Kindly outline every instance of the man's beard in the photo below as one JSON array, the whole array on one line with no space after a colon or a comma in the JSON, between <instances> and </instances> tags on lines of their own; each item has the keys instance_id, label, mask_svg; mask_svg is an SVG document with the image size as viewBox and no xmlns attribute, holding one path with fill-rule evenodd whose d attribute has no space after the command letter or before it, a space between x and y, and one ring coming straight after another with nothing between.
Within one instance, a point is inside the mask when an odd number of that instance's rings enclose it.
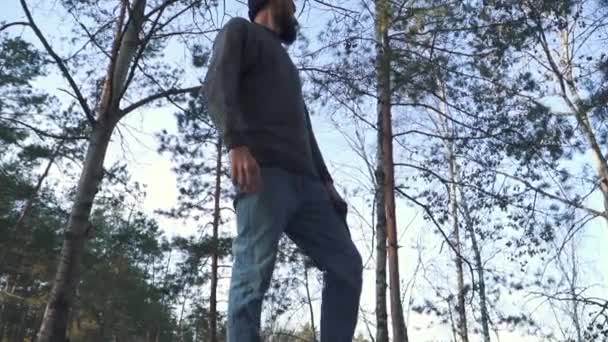
<instances>
[{"instance_id":1,"label":"man's beard","mask_svg":"<svg viewBox=\"0 0 608 342\"><path fill-rule=\"evenodd\" d=\"M275 22L280 30L279 37L284 44L291 45L296 40L298 31L298 23L296 19L292 16L288 15L283 11L278 11L275 17Z\"/></svg>"}]
</instances>

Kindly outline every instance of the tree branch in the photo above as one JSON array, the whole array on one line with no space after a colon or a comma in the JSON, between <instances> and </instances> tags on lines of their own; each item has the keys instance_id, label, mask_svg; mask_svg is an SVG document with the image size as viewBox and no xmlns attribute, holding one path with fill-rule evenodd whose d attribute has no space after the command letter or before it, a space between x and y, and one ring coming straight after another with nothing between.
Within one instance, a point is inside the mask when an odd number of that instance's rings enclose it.
<instances>
[{"instance_id":1,"label":"tree branch","mask_svg":"<svg viewBox=\"0 0 608 342\"><path fill-rule=\"evenodd\" d=\"M121 118L140 107L145 105L156 100L163 98L167 98L170 96L182 94L195 92L199 90L201 86L196 86L194 87L178 89L175 88L163 91L142 99L132 104L120 111L119 115Z\"/></svg>"},{"instance_id":2,"label":"tree branch","mask_svg":"<svg viewBox=\"0 0 608 342\"><path fill-rule=\"evenodd\" d=\"M9 28L13 26L19 26L17 25L26 26L30 26L30 24L26 22L12 22L10 23L1 25L0 28L0 32L4 31L4 30Z\"/></svg>"},{"instance_id":3,"label":"tree branch","mask_svg":"<svg viewBox=\"0 0 608 342\"><path fill-rule=\"evenodd\" d=\"M86 140L89 138L85 136L65 136L47 132L35 127L31 125L16 119L3 117L0 117L0 121L5 120L22 126L33 131L35 133L40 137L44 137L62 140Z\"/></svg>"},{"instance_id":4,"label":"tree branch","mask_svg":"<svg viewBox=\"0 0 608 342\"><path fill-rule=\"evenodd\" d=\"M353 10L352 10L346 8L331 4L331 3L319 0L314 0L312 1L322 5L335 10L339 10L345 13L354 14L358 14L358 12Z\"/></svg>"},{"instance_id":5,"label":"tree branch","mask_svg":"<svg viewBox=\"0 0 608 342\"><path fill-rule=\"evenodd\" d=\"M472 265L468 259L463 256L453 244L450 240L448 236L441 227L441 226L436 220L433 214L428 206L420 202L414 198L405 193L401 188L395 187L395 191L396 191L401 195L414 203L423 209L429 217L440 233L444 238L444 239L449 246L454 252L462 261L466 263L469 268L471 275L471 279L474 279L474 270Z\"/></svg>"},{"instance_id":6,"label":"tree branch","mask_svg":"<svg viewBox=\"0 0 608 342\"><path fill-rule=\"evenodd\" d=\"M586 211L591 214L597 216L601 217L608 218L608 212L601 212L578 203L549 193L535 186L528 181L519 177L511 175L507 173L496 170L495 169L495 173L503 176L517 181L525 185L525 186L546 197L557 201L572 207Z\"/></svg>"},{"instance_id":7,"label":"tree branch","mask_svg":"<svg viewBox=\"0 0 608 342\"><path fill-rule=\"evenodd\" d=\"M42 33L38 26L35 23L25 0L20 0L23 11L28 19L29 25L47 52L53 59L73 90L78 101L91 125L94 126L96 122L94 115L81 92L62 59L58 56Z\"/></svg>"}]
</instances>

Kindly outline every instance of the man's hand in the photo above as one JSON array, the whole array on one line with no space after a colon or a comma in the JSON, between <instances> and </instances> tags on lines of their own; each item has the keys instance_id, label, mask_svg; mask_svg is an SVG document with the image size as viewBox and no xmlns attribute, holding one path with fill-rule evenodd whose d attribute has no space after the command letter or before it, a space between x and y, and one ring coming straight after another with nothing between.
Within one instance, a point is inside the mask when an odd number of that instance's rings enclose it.
<instances>
[{"instance_id":1,"label":"man's hand","mask_svg":"<svg viewBox=\"0 0 608 342\"><path fill-rule=\"evenodd\" d=\"M231 162L231 175L233 183L239 187L242 191L250 193L260 191L262 187L262 180L260 167L246 146L239 146L230 150L229 155Z\"/></svg>"}]
</instances>

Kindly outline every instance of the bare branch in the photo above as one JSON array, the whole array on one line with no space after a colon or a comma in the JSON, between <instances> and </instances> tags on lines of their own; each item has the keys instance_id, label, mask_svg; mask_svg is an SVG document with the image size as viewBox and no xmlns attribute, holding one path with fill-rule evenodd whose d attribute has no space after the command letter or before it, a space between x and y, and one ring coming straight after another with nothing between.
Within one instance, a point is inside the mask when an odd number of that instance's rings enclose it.
<instances>
[{"instance_id":1,"label":"bare branch","mask_svg":"<svg viewBox=\"0 0 608 342\"><path fill-rule=\"evenodd\" d=\"M4 31L4 30L9 28L13 26L30 26L30 24L26 22L12 22L10 23L4 24L0 26L0 32Z\"/></svg>"},{"instance_id":2,"label":"bare branch","mask_svg":"<svg viewBox=\"0 0 608 342\"><path fill-rule=\"evenodd\" d=\"M406 193L401 189L395 186L395 190L404 197L416 204L418 206L422 208L435 226L443 237L445 241L454 252L456 256L466 263L468 267L471 274L471 279L475 279L474 274L474 270L472 265L470 261L462 255L456 247L451 241L439 223L435 218L429 207L414 198Z\"/></svg>"},{"instance_id":3,"label":"bare branch","mask_svg":"<svg viewBox=\"0 0 608 342\"><path fill-rule=\"evenodd\" d=\"M517 181L523 184L527 187L544 196L545 197L552 199L572 207L586 211L591 214L597 216L608 218L608 212L601 212L583 205L574 201L563 198L549 193L532 184L528 181L522 178L515 176L511 175L507 173L496 170L495 173L503 176Z\"/></svg>"},{"instance_id":4,"label":"bare branch","mask_svg":"<svg viewBox=\"0 0 608 342\"><path fill-rule=\"evenodd\" d=\"M46 50L53 59L73 90L78 101L91 125L94 126L96 122L93 113L75 81L71 75L64 62L53 49L34 21L30 11L25 0L20 0L21 6L27 17L29 22L29 26L32 27L35 34Z\"/></svg>"},{"instance_id":5,"label":"bare branch","mask_svg":"<svg viewBox=\"0 0 608 342\"><path fill-rule=\"evenodd\" d=\"M16 119L3 117L0 117L0 121L5 120L24 127L31 130L35 133L40 137L52 138L62 140L86 140L89 138L85 136L66 136L47 132L31 125Z\"/></svg>"},{"instance_id":6,"label":"bare branch","mask_svg":"<svg viewBox=\"0 0 608 342\"><path fill-rule=\"evenodd\" d=\"M120 111L120 117L123 117L133 111L149 103L162 98L167 98L170 96L189 93L197 92L200 88L200 86L196 86L194 87L178 89L175 88L163 91L150 96L140 100L130 105L124 109Z\"/></svg>"},{"instance_id":7,"label":"bare branch","mask_svg":"<svg viewBox=\"0 0 608 342\"><path fill-rule=\"evenodd\" d=\"M324 6L335 10L339 10L345 13L350 14L358 14L358 12L353 10L348 9L340 6L334 5L324 1L318 0L312 0L316 3L320 4Z\"/></svg>"}]
</instances>

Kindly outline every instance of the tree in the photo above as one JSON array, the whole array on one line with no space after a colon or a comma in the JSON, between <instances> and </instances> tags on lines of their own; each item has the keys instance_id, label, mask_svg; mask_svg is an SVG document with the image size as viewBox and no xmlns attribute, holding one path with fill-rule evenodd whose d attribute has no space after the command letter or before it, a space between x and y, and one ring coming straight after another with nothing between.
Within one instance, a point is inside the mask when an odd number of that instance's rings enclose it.
<instances>
[{"instance_id":1,"label":"tree","mask_svg":"<svg viewBox=\"0 0 608 342\"><path fill-rule=\"evenodd\" d=\"M160 152L169 152L176 165L174 169L178 176L180 185L180 194L178 207L165 213L170 217L181 219L190 219L196 222L202 221L199 227L200 236L194 244L205 245L205 249L194 249L193 263L200 266L204 259L211 258L210 271L202 267L183 271L196 273L186 277L193 280L188 286L202 286L204 281L209 280L209 306L205 317L198 317L202 321L208 320L208 339L213 342L218 340L218 318L221 314L217 311L219 271L220 261L225 261L230 254L231 239L220 235L220 228L224 228L229 221L225 212L233 212L230 208L226 207L223 198L231 192L225 184L230 184L228 172L224 162L225 152L222 147L222 143L215 128L209 119L206 105L200 97L191 99L187 110L176 113L178 125L178 133L174 135L164 132L160 136ZM212 233L208 234L207 229L211 225Z\"/></svg>"},{"instance_id":2,"label":"tree","mask_svg":"<svg viewBox=\"0 0 608 342\"><path fill-rule=\"evenodd\" d=\"M520 145L509 150L509 154L528 164L537 163L560 183L545 178L539 171L531 168L514 173L504 172L498 173L559 206L572 207L598 217L606 217L606 208L599 210L585 204L586 197L597 188L606 203L605 175L607 168L602 148L606 133L601 121L605 115L606 93L604 85L606 57L592 46L606 39L597 30L606 25L605 8L595 1L520 1L509 4L495 0L480 8L480 15L474 23L485 26L490 22L505 28L500 30L490 27L477 31L475 50L492 49L496 51L491 60L477 63L486 83L485 89L492 92L507 91L513 100L503 102L501 111L508 108L516 110L496 116L502 120L515 118L529 124L528 129L510 132L502 141L509 143L518 138ZM574 159L582 151L588 151L591 158L589 162L595 169L593 180L585 181L586 188L571 195L565 195L567 185L572 179L574 170L567 167L567 161ZM491 67L488 62L512 68L508 74ZM523 61L529 61L535 68L531 72Z\"/></svg>"},{"instance_id":3,"label":"tree","mask_svg":"<svg viewBox=\"0 0 608 342\"><path fill-rule=\"evenodd\" d=\"M407 331L404 320L401 299L398 255L396 214L395 213L395 190L393 148L393 138L391 104L391 84L390 79L391 53L389 37L389 23L392 19L390 14L391 8L388 1L380 0L375 2L376 12L377 68L378 102L378 115L382 117L382 126L378 128L381 143L380 152L382 156L384 208L386 218L387 248L389 271L389 282L393 339L397 341L408 341Z\"/></svg>"},{"instance_id":4,"label":"tree","mask_svg":"<svg viewBox=\"0 0 608 342\"><path fill-rule=\"evenodd\" d=\"M157 62L163 48L171 37L179 34L171 24L189 9L205 8L200 2L152 1L148 4L145 0L124 1L103 4L109 8L118 8L118 14L115 18L110 10L93 13L86 2L63 2L78 23L78 15L89 18L97 28L91 30L81 21L81 27L94 47L104 52L103 58L108 65L98 97L93 95L93 99L87 99L83 87L76 81L72 66L58 54L35 21L26 0L21 0L20 4L27 19L27 23L67 83L74 99L89 124L88 146L66 230L66 235L54 283L38 336L39 341L65 340L69 318L68 314L73 302L80 273L81 260L87 233L91 229L88 221L99 186L103 177L103 165L107 149L114 130L119 121L131 112L157 100L194 91L199 87L179 88L175 78L159 72L152 74L142 69L146 62ZM136 83L154 89L152 94L127 104L127 92ZM100 23L104 19L110 19L115 28L109 48L110 53L105 54L106 45L99 35L90 32L109 32L108 26Z\"/></svg>"},{"instance_id":5,"label":"tree","mask_svg":"<svg viewBox=\"0 0 608 342\"><path fill-rule=\"evenodd\" d=\"M389 273L391 310L394 339L399 340L407 339L401 301L395 206L394 183L392 116L391 112L393 92L391 80L393 75L391 70L392 56L389 31L394 20L392 13L406 3L395 4L381 1L371 2L366 1L354 6L327 6L341 19L329 25L321 36L324 46L307 55L302 69L308 72L314 86L311 92L312 99L321 99L324 105L335 108L355 120L359 120L378 133L378 149L376 179L379 193L376 201L379 217L377 224L377 300L377 335L379 341L388 340L387 318L385 305L386 278L384 264L388 259ZM364 114L368 99L376 104L376 120L369 119ZM320 65L317 57L327 49L334 61ZM338 47L331 50L327 47ZM386 231L386 239L382 239Z\"/></svg>"},{"instance_id":6,"label":"tree","mask_svg":"<svg viewBox=\"0 0 608 342\"><path fill-rule=\"evenodd\" d=\"M97 233L90 243L90 247L83 256L84 270L72 313L73 318L70 327L70 340L79 341L133 340L137 338L162 341L172 341L175 337L175 328L170 306L166 296L166 282L157 282L153 277L156 272L165 268L165 255L168 251L169 245L163 236L157 223L134 208L113 207L111 202L93 211L91 218L91 224Z\"/></svg>"},{"instance_id":7,"label":"tree","mask_svg":"<svg viewBox=\"0 0 608 342\"><path fill-rule=\"evenodd\" d=\"M34 127L35 123L27 119L27 113L39 113L45 111L53 100L47 95L37 91L31 84L45 73L45 65L42 55L32 45L21 39L9 37L3 30L23 23L0 24L0 37L0 89L4 95L0 99L0 183L3 187L0 191L0 290L0 340L23 340L33 335L35 330L30 323L38 319L40 301L44 298L40 292L53 266L46 261L53 255L57 240L55 231L62 219L62 213L50 192L44 189L43 183L56 155L49 147L44 139L50 135L47 131ZM41 176L36 175L36 170L47 161ZM34 204L37 197L41 201L39 206Z\"/></svg>"},{"instance_id":8,"label":"tree","mask_svg":"<svg viewBox=\"0 0 608 342\"><path fill-rule=\"evenodd\" d=\"M174 341L174 329L172 313L164 294L164 285L150 280L159 264L165 264L162 260L167 246L157 224L133 207L125 207L124 203L102 193L100 207L93 213L91 223L98 233L91 242L90 247L83 257L83 274L71 314L70 339L74 341L103 341L113 338L132 340L151 336L161 341ZM67 218L66 212L62 209L63 203L49 187L43 185L38 192L39 201L22 221L18 230L11 229L19 217L19 212L8 213L3 211L0 215L7 218L7 225L2 225L3 238L0 242L5 262L0 269L0 341L33 341L41 321L50 283L61 246L61 228ZM2 204L14 204L21 201L19 192L10 190L4 193ZM28 179L19 179L27 173L22 171L19 175L7 173L7 181L28 183Z\"/></svg>"}]
</instances>

